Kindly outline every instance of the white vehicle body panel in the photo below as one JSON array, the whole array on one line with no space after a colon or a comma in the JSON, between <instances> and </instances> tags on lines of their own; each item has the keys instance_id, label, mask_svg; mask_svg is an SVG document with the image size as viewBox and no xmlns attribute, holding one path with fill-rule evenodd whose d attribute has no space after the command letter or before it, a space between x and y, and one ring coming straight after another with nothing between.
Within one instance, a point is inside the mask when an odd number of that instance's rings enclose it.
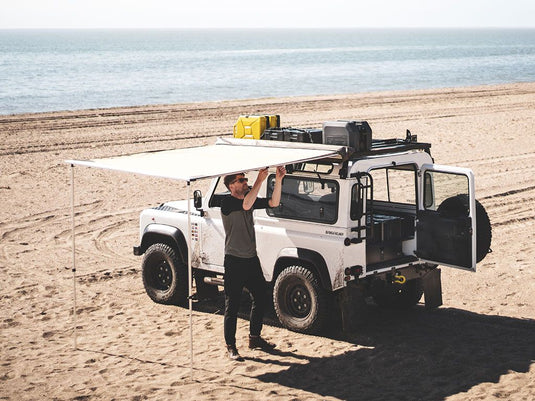
<instances>
[{"instance_id":1,"label":"white vehicle body panel","mask_svg":"<svg viewBox=\"0 0 535 401\"><path fill-rule=\"evenodd\" d=\"M327 267L331 290L336 290L346 286L344 269L353 266L362 266L362 277L394 270L420 263L441 263L433 260L413 257L417 251L417 237L404 240L401 244L402 253L415 258L409 262L392 263L382 268L367 271L366 239L357 242L358 233L351 230L360 223L349 218L351 190L357 181L352 175L380 168L407 165L414 165L417 173L418 210L423 209L423 172L430 170L466 175L470 183L470 215L473 227L472 245L474 250L476 245L474 209L475 199L473 191L473 173L468 169L434 165L431 157L428 153L420 151L408 151L399 153L364 157L353 162L349 167L348 178L339 179L339 165L327 178L337 180L339 187L338 217L335 223L329 224L269 216L265 210L254 210L254 216L258 255L261 263L265 278L269 282L274 279L274 268L279 258L290 258L299 259L299 249L306 249L321 255ZM214 178L209 190L203 200L202 213L196 211L192 213L192 266L224 275L224 245L225 235L219 207L209 207L209 201L217 186L218 178ZM175 227L183 232L187 232L187 201L178 201L166 203L174 212L151 209L144 211L141 218L141 237L147 225L154 223L165 224ZM265 181L260 191L260 196L266 196L266 184ZM475 270L475 252L473 252L473 265L469 270ZM348 246L344 242L351 239L356 240ZM447 266L460 267L455 265L444 264ZM365 215L360 222L365 222Z\"/></svg>"}]
</instances>

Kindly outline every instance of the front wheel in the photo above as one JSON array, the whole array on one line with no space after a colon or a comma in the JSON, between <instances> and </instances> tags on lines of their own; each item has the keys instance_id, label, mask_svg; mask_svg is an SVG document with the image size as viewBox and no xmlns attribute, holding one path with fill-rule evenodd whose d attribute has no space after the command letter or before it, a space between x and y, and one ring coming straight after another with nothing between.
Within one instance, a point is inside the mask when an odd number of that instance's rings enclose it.
<instances>
[{"instance_id":1,"label":"front wheel","mask_svg":"<svg viewBox=\"0 0 535 401\"><path fill-rule=\"evenodd\" d=\"M273 297L274 307L279 320L283 326L293 331L304 333L317 333L323 329L328 317L328 295L321 286L315 274L310 270L302 266L297 265L285 268L276 279L273 291Z\"/></svg>"},{"instance_id":2,"label":"front wheel","mask_svg":"<svg viewBox=\"0 0 535 401\"><path fill-rule=\"evenodd\" d=\"M175 250L171 246L161 243L157 243L150 246L146 252L142 264L142 276L145 289L150 298L156 303L184 305L186 302L188 294L188 275L186 266L178 256Z\"/></svg>"}]
</instances>

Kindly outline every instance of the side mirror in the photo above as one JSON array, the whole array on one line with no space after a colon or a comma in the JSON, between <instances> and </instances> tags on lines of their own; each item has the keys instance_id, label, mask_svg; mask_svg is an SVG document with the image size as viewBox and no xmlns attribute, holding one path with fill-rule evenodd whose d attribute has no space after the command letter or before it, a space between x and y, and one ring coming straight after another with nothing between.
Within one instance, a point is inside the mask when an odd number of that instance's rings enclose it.
<instances>
[{"instance_id":1,"label":"side mirror","mask_svg":"<svg viewBox=\"0 0 535 401\"><path fill-rule=\"evenodd\" d=\"M193 195L194 201L194 207L198 210L202 209L202 194L200 190L195 190Z\"/></svg>"}]
</instances>

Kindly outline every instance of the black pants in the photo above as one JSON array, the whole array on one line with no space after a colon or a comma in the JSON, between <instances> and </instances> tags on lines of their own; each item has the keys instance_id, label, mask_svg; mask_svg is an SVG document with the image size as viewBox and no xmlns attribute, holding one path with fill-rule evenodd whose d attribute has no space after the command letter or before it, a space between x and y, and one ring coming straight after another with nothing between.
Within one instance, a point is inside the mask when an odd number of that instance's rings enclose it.
<instances>
[{"instance_id":1,"label":"black pants","mask_svg":"<svg viewBox=\"0 0 535 401\"><path fill-rule=\"evenodd\" d=\"M241 258L230 255L225 255L225 278L224 282L225 300L224 329L225 340L227 345L235 345L236 340L235 338L237 322L237 315L239 310L241 294L245 286L251 295L252 299L252 303L250 315L250 335L258 336L261 332L265 307L266 285L258 257L250 258Z\"/></svg>"}]
</instances>

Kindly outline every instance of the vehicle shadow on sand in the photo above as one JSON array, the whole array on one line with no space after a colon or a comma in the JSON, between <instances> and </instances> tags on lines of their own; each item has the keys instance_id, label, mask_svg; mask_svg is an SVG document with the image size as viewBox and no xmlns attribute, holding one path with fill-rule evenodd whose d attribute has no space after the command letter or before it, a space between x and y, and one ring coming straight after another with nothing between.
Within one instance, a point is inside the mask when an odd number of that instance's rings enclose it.
<instances>
[{"instance_id":1,"label":"vehicle shadow on sand","mask_svg":"<svg viewBox=\"0 0 535 401\"><path fill-rule=\"evenodd\" d=\"M310 363L295 365L283 372L263 374L257 378L262 381L270 382L315 393L323 397L332 396L340 399L393 400L442 400L449 396L467 391L474 386L486 382L498 382L501 375L510 371L527 372L535 359L535 321L496 316L488 316L451 308L443 308L430 312L421 307L402 312L387 311L374 307L372 316L368 317L365 327L348 334L333 333L334 338L369 347L331 357L310 359Z\"/></svg>"},{"instance_id":2,"label":"vehicle shadow on sand","mask_svg":"<svg viewBox=\"0 0 535 401\"><path fill-rule=\"evenodd\" d=\"M367 315L359 328L349 333L336 328L323 336L367 347L330 357L308 358L308 362L300 361L281 371L257 376L259 380L313 393L321 397L334 397L340 399L395 400L442 400L452 395L467 391L471 388L485 382L498 382L501 375L513 372L527 372L535 359L535 320L484 315L452 308L440 308L430 312L420 305L410 311L391 311L369 305ZM221 307L222 299L199 305L197 310L209 312L210 307ZM273 312L269 311L265 319L267 324L279 325ZM247 318L247 307L241 309L241 317Z\"/></svg>"}]
</instances>

